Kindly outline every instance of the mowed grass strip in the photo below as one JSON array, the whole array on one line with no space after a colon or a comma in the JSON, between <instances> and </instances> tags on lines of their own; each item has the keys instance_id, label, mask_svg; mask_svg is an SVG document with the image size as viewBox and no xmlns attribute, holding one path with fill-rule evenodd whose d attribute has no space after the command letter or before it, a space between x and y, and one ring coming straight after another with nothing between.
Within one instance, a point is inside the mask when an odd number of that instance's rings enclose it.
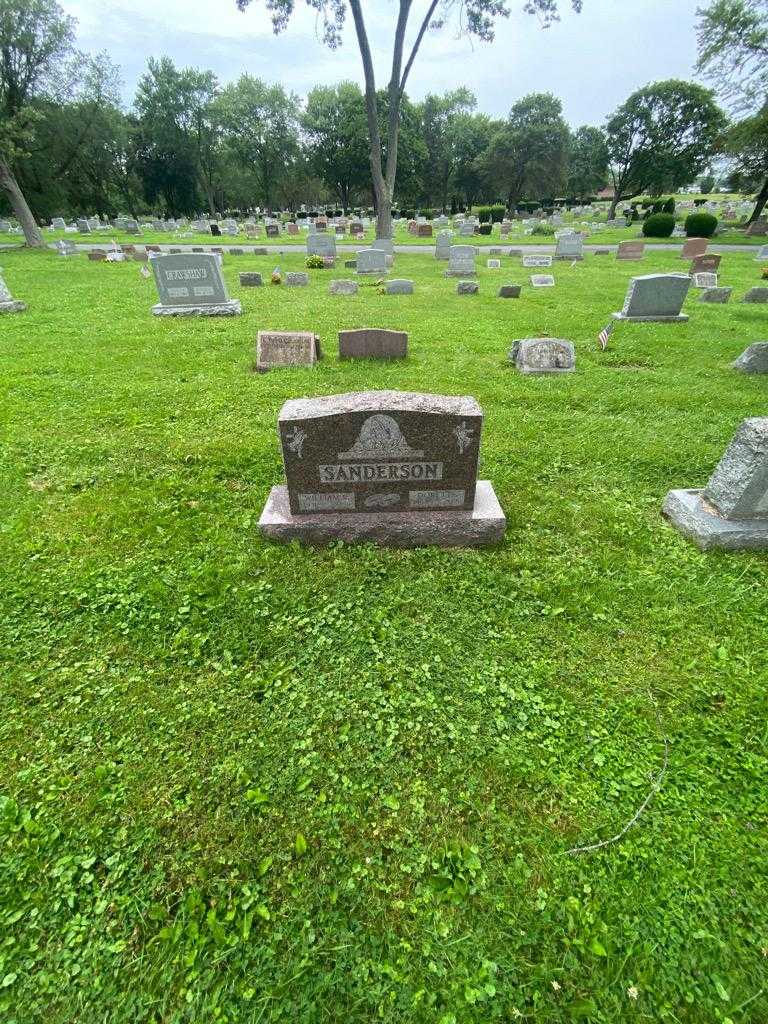
<instances>
[{"instance_id":1,"label":"mowed grass strip","mask_svg":"<svg viewBox=\"0 0 768 1024\"><path fill-rule=\"evenodd\" d=\"M397 256L394 276L414 279L414 296L385 296L369 281L352 297L327 295L329 281L350 270L311 271L309 288L240 289L239 270L303 270L303 255L224 257L224 277L245 310L239 319L163 320L149 314L157 292L135 264L106 265L48 254L6 252L1 262L12 293L29 304L27 313L0 318L1 459L0 716L0 1013L17 1024L315 1021L436 1022L619 1020L762 1023L768 1016L768 765L766 759L766 554L700 554L660 519L667 489L703 485L743 417L768 415L766 380L734 373L729 365L750 342L768 339L765 308L737 302L761 275L751 254L725 254L719 278L735 292L726 306L699 304L690 291L687 325L618 325L606 353L596 335L621 304L631 275L687 268L675 253L651 253L639 264L592 256L576 266L554 264L555 289L532 290L518 259L493 272L478 259L480 295L461 298L431 255ZM491 479L509 520L504 545L488 551L391 551L339 545L320 550L263 543L255 527L270 487L283 478L275 418L287 397L390 388L476 396L485 412L481 475ZM257 330L315 330L326 356L316 369L253 373ZM567 338L577 346L577 372L565 378L523 378L505 360L513 339L539 335ZM336 332L361 325L405 329L410 334L410 358L396 363L339 362ZM622 842L580 857L567 850L614 835L631 818L663 762L666 735L670 761L662 790ZM501 283L523 283L520 300L496 299Z\"/></svg>"}]
</instances>

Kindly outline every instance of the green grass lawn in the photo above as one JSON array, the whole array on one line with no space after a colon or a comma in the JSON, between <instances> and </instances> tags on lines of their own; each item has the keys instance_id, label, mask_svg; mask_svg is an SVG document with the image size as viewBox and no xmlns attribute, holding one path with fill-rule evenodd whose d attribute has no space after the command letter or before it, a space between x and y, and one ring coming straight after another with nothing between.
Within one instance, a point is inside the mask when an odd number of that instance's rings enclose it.
<instances>
[{"instance_id":1,"label":"green grass lawn","mask_svg":"<svg viewBox=\"0 0 768 1024\"><path fill-rule=\"evenodd\" d=\"M219 238L200 233L180 233L145 231L136 236L116 230L94 232L86 234L47 230L43 232L46 242L56 242L63 239L75 242L106 246L113 240L120 244L219 245L225 248L249 245L281 248L298 247L304 250L306 246L306 231L296 236L281 234L279 238L266 238L262 226L260 238L250 239L243 232L236 238L223 235ZM555 235L525 235L521 226L504 240L500 239L498 223L491 236L475 236L464 239L454 232L455 242L486 246L555 245ZM588 235L586 245L614 245L623 240L643 238L640 225L636 224L628 228L606 228ZM768 239L760 236L749 236L733 228L729 228L710 243L714 250L720 245L768 245ZM421 238L409 234L405 227L397 227L393 235L395 245L417 245L434 248L435 238ZM375 238L375 230L371 227L360 242L348 235L338 239L338 244L361 248L371 244ZM650 239L644 239L649 245L658 244L683 245L684 239ZM8 236L9 243L15 241L14 236Z\"/></svg>"},{"instance_id":2,"label":"green grass lawn","mask_svg":"<svg viewBox=\"0 0 768 1024\"><path fill-rule=\"evenodd\" d=\"M767 379L733 373L729 364L750 342L768 339L766 306L688 304L686 325L619 325L604 354L595 340L635 274L686 267L674 254L659 252L634 265L599 257L554 266L557 285L508 302L494 298L498 283L528 281L517 260L479 273L481 295L461 298L431 257L397 256L395 274L417 282L414 296L382 296L368 283L356 297L328 297L328 282L351 271L312 271L310 288L239 289L238 270L272 271L273 257L225 257L224 273L245 314L230 320L159 319L149 315L157 293L135 263L110 265L22 251L1 254L6 281L29 311L0 318L2 402L0 649L0 1018L7 1024L328 1024L620 1021L762 1024L768 1019L768 664L768 556L700 552L662 521L659 508L668 488L702 486L743 417L768 415ZM392 551L340 545L319 551L264 543L255 528L270 487L283 478L275 418L287 397L389 388L475 395L485 412L481 475L491 479L508 518L506 540L497 549ZM258 329L314 329L326 355L316 369L253 374L255 338ZM575 341L578 372L567 377L525 378L505 363L511 340L541 333ZM410 358L397 363L338 362L336 331L357 325L408 329ZM660 792L622 842L575 857L568 848L611 837L632 817L663 763L666 734L670 763ZM726 254L720 275L738 300L760 277L750 254ZM299 253L279 258L283 270L303 268Z\"/></svg>"}]
</instances>

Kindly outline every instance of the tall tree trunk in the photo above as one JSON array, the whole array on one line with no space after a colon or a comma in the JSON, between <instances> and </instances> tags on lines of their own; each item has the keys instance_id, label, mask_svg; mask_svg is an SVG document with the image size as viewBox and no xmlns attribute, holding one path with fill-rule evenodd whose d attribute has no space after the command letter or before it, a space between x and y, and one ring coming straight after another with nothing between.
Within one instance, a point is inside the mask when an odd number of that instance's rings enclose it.
<instances>
[{"instance_id":1,"label":"tall tree trunk","mask_svg":"<svg viewBox=\"0 0 768 1024\"><path fill-rule=\"evenodd\" d=\"M14 213L22 228L27 246L34 248L44 248L45 244L42 234L36 223L33 215L21 190L11 168L5 160L0 157L0 188L8 198Z\"/></svg>"},{"instance_id":2,"label":"tall tree trunk","mask_svg":"<svg viewBox=\"0 0 768 1024\"><path fill-rule=\"evenodd\" d=\"M611 204L608 215L608 220L614 219L617 206L619 201L618 197L614 196L614 198L611 202Z\"/></svg>"},{"instance_id":3,"label":"tall tree trunk","mask_svg":"<svg viewBox=\"0 0 768 1024\"><path fill-rule=\"evenodd\" d=\"M768 177L767 175L756 201L755 206L747 223L751 224L757 220L761 215L768 201Z\"/></svg>"}]
</instances>

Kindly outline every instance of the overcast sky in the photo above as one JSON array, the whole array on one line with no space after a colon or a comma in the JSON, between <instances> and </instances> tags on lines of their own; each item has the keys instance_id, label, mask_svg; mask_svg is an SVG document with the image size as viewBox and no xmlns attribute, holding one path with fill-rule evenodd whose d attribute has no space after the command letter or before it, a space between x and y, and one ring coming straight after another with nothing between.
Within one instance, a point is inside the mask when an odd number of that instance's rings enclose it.
<instances>
[{"instance_id":1,"label":"overcast sky","mask_svg":"<svg viewBox=\"0 0 768 1024\"><path fill-rule=\"evenodd\" d=\"M515 101L531 91L550 91L562 100L566 119L573 128L585 123L600 124L635 88L663 78L690 78L695 60L695 12L702 0L584 0L584 10L579 16L570 9L570 0L560 0L562 20L544 31L536 18L522 13L523 0L509 0L511 18L499 22L494 43L484 44L457 37L457 25L426 36L406 89L412 99L466 85L477 95L478 109L493 116L504 116ZM318 39L314 14L299 0L289 30L275 39L262 1L252 0L251 8L241 15L234 0L61 0L63 7L78 19L78 46L89 52L107 51L122 70L125 98L129 104L148 57L168 54L176 64L214 70L223 84L245 72L277 83L304 96L313 85L351 79L362 83L362 69L350 18L342 48L332 53ZM380 87L387 82L387 63L391 48L394 0L363 0ZM415 0L413 16L426 9L426 0Z\"/></svg>"}]
</instances>

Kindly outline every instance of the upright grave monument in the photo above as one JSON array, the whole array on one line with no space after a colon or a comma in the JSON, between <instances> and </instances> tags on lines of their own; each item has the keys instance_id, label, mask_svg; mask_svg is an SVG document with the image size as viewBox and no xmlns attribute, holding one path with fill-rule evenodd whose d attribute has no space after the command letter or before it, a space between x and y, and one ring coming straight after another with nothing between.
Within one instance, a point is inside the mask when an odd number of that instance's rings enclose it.
<instances>
[{"instance_id":1,"label":"upright grave monument","mask_svg":"<svg viewBox=\"0 0 768 1024\"><path fill-rule=\"evenodd\" d=\"M223 277L218 256L212 253L184 253L155 256L150 262L161 301L152 308L153 315L170 316L229 316L238 315L243 311L238 299L230 299Z\"/></svg>"},{"instance_id":2,"label":"upright grave monument","mask_svg":"<svg viewBox=\"0 0 768 1024\"><path fill-rule=\"evenodd\" d=\"M475 258L476 252L475 246L461 245L451 245L449 248L449 267L444 273L444 277L459 277L476 276Z\"/></svg>"},{"instance_id":3,"label":"upright grave monument","mask_svg":"<svg viewBox=\"0 0 768 1024\"><path fill-rule=\"evenodd\" d=\"M394 547L487 545L502 540L506 521L490 482L476 480L483 413L474 398L387 391L371 391L286 401L279 415L278 424L287 484L272 488L258 527L263 535L274 540L316 543L367 541Z\"/></svg>"},{"instance_id":4,"label":"upright grave monument","mask_svg":"<svg viewBox=\"0 0 768 1024\"><path fill-rule=\"evenodd\" d=\"M21 312L27 309L26 304L19 300L14 300L9 289L4 280L2 274L2 268L0 268L0 314Z\"/></svg>"},{"instance_id":5,"label":"upright grave monument","mask_svg":"<svg viewBox=\"0 0 768 1024\"><path fill-rule=\"evenodd\" d=\"M641 322L685 322L689 317L681 312L683 303L692 282L688 274L652 274L632 278L622 310L613 314L614 319Z\"/></svg>"},{"instance_id":6,"label":"upright grave monument","mask_svg":"<svg viewBox=\"0 0 768 1024\"><path fill-rule=\"evenodd\" d=\"M732 550L745 549L768 549L768 417L744 419L704 490L673 490L668 493L663 504L663 514L682 534L691 540L702 550L717 548Z\"/></svg>"},{"instance_id":7,"label":"upright grave monument","mask_svg":"<svg viewBox=\"0 0 768 1024\"><path fill-rule=\"evenodd\" d=\"M304 366L312 368L322 355L319 337L310 332L260 331L257 336L256 357L256 371L261 372L279 368Z\"/></svg>"}]
</instances>

